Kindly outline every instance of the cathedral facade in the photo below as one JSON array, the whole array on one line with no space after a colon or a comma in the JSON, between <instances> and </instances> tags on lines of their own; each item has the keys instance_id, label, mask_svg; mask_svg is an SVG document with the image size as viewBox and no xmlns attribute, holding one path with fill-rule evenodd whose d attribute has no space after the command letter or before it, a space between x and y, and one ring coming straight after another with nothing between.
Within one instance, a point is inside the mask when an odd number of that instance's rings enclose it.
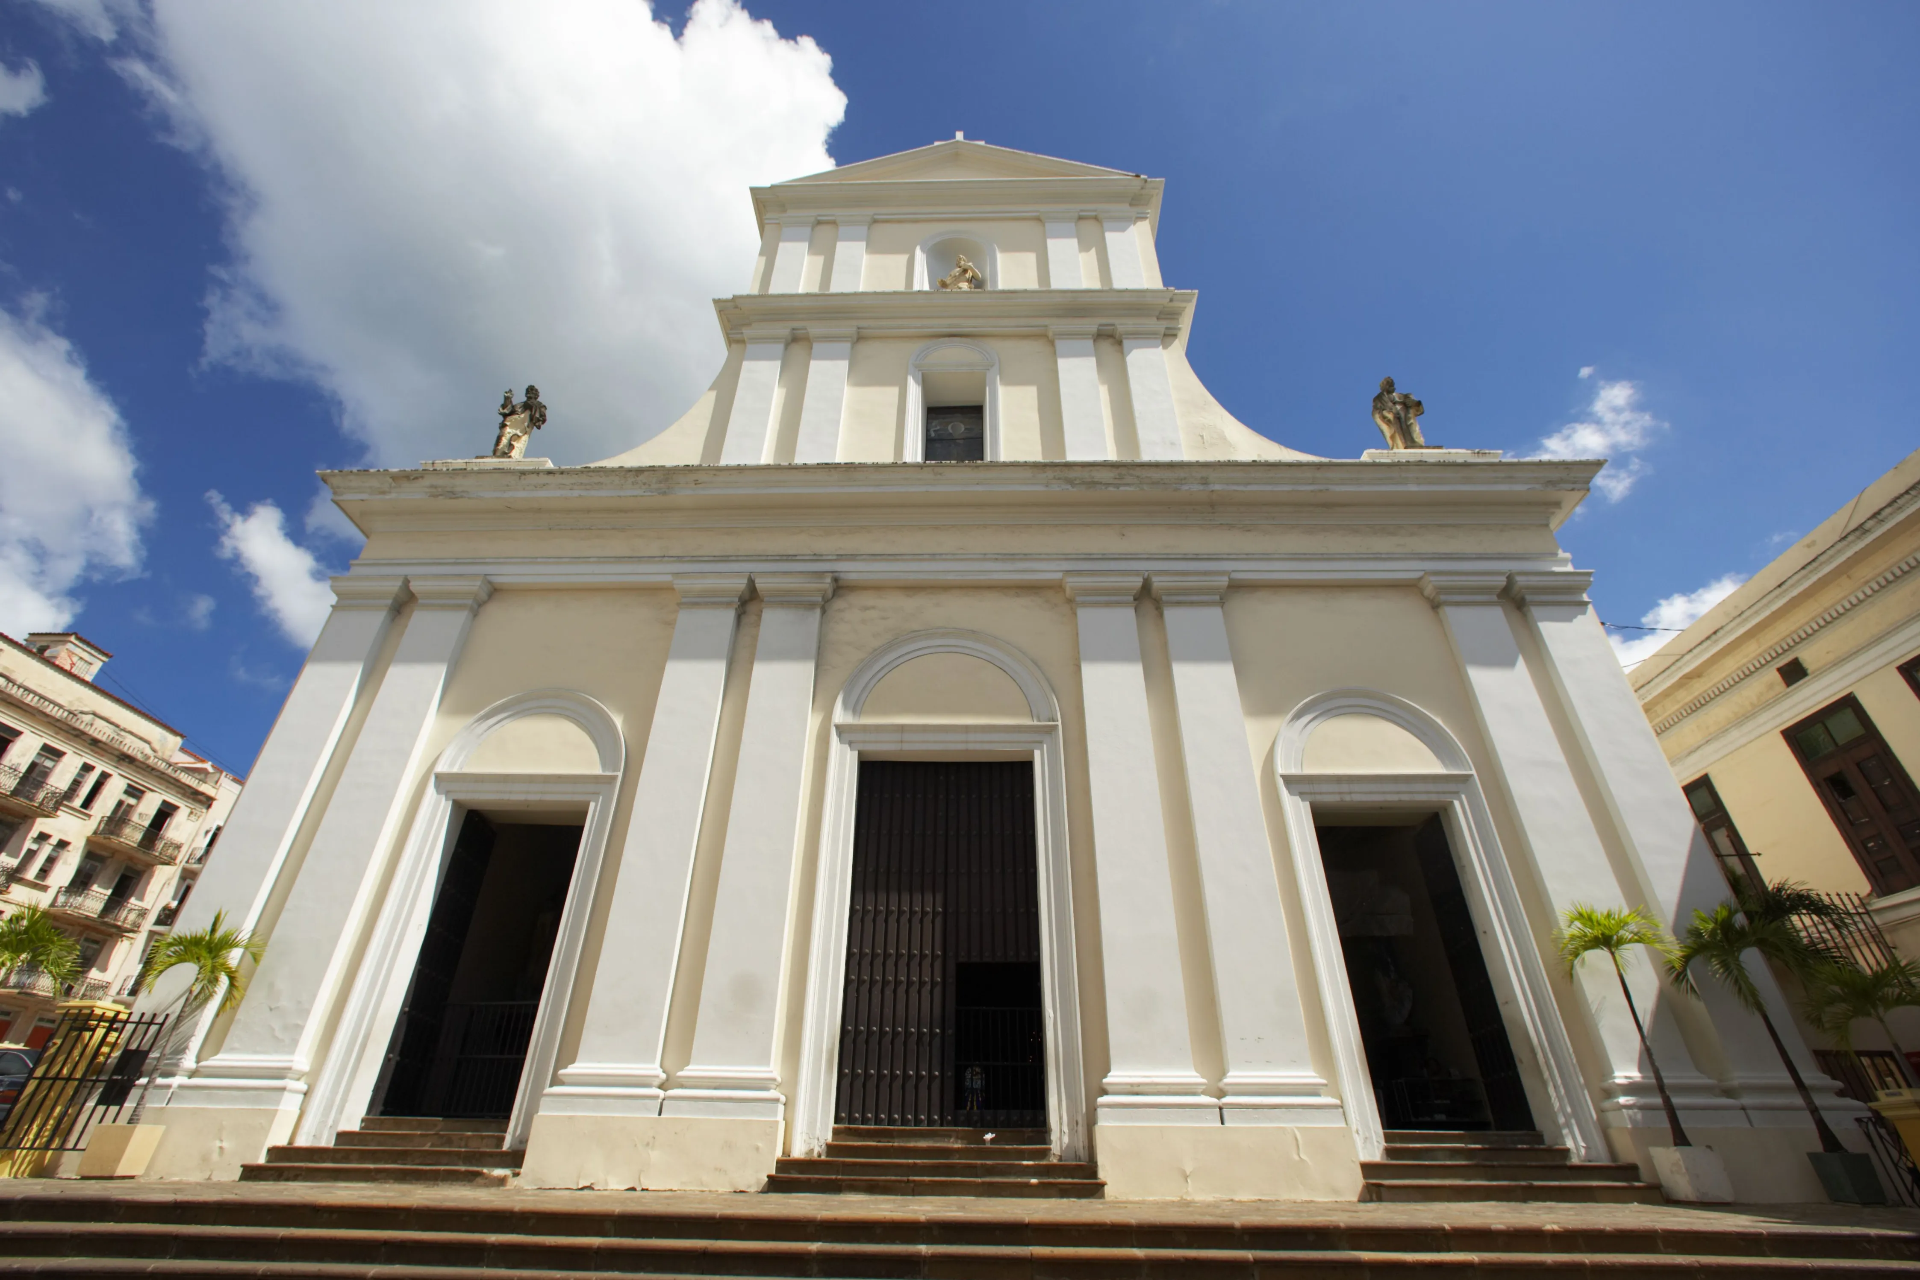
<instances>
[{"instance_id":1,"label":"cathedral facade","mask_svg":"<svg viewBox=\"0 0 1920 1280\"><path fill-rule=\"evenodd\" d=\"M182 929L223 908L268 944L238 1009L205 1022L148 1118L167 1126L152 1176L231 1177L275 1143L323 1146L371 1116L495 1116L529 1186L759 1189L782 1157L817 1155L839 1126L1037 1129L1059 1159L1095 1162L1111 1196L1353 1199L1395 1129L1532 1132L1581 1161L1646 1161L1667 1133L1636 1031L1610 971L1567 973L1553 944L1569 905L1644 905L1668 922L1725 897L1724 883L1556 536L1602 464L1405 447L1334 461L1291 451L1234 420L1186 361L1196 295L1163 285L1155 251L1160 181L957 139L753 191L763 243L749 292L716 302L728 358L689 413L632 451L587 467L505 456L324 477L367 541L264 749ZM1677 997L1643 960L1630 971L1662 1067L1694 1138L1722 1152L1742 1199L1817 1199L1810 1124L1760 1023L1714 992Z\"/></svg>"}]
</instances>

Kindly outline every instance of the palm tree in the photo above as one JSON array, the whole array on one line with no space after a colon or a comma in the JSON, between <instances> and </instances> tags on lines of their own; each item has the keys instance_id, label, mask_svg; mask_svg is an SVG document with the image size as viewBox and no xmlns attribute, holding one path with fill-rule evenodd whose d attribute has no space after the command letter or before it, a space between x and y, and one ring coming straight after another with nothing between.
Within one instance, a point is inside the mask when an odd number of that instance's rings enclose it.
<instances>
[{"instance_id":1,"label":"palm tree","mask_svg":"<svg viewBox=\"0 0 1920 1280\"><path fill-rule=\"evenodd\" d=\"M1572 975L1584 957L1596 951L1605 953L1611 962L1633 1020L1669 1124L1674 1147L1691 1146L1666 1085L1624 974L1624 955L1630 947L1645 946L1666 958L1672 955L1676 946L1657 922L1641 908L1600 908L1576 903L1564 912L1562 929L1557 934L1558 951Z\"/></svg>"},{"instance_id":2,"label":"palm tree","mask_svg":"<svg viewBox=\"0 0 1920 1280\"><path fill-rule=\"evenodd\" d=\"M140 990L152 992L163 975L183 965L194 969L188 985L173 1006L168 1025L153 1054L154 1067L148 1074L148 1084L158 1077L175 1051L175 1044L193 1014L218 1001L216 1012L223 1013L237 1006L244 993L246 978L243 962L258 960L265 946L248 932L228 926L224 910L216 911L208 925L197 931L167 935L152 948L143 964L139 980ZM144 1109L144 1090L131 1120L137 1124Z\"/></svg>"},{"instance_id":3,"label":"palm tree","mask_svg":"<svg viewBox=\"0 0 1920 1280\"><path fill-rule=\"evenodd\" d=\"M1846 1151L1825 1119L1773 1023L1759 989L1746 967L1745 954L1752 950L1796 976L1810 975L1818 966L1836 959L1828 950L1806 939L1792 919L1795 915L1831 916L1834 909L1815 893L1784 880L1761 889L1738 892L1736 900L1722 903L1710 911L1698 910L1668 962L1673 982L1687 992L1697 994L1693 970L1702 965L1745 1007L1759 1017L1809 1113L1826 1154Z\"/></svg>"},{"instance_id":4,"label":"palm tree","mask_svg":"<svg viewBox=\"0 0 1920 1280\"><path fill-rule=\"evenodd\" d=\"M1859 1020L1871 1020L1879 1024L1899 1060L1903 1079L1910 1077L1906 1056L1887 1022L1887 1016L1896 1008L1920 1006L1920 966L1908 960L1892 959L1870 971L1849 963L1819 964L1808 977L1805 1011L1811 1024L1831 1037L1860 1063L1852 1041L1852 1026Z\"/></svg>"},{"instance_id":5,"label":"palm tree","mask_svg":"<svg viewBox=\"0 0 1920 1280\"><path fill-rule=\"evenodd\" d=\"M45 910L37 906L25 906L0 922L0 974L25 966L36 968L47 975L57 986L74 978L77 968L78 943L59 929Z\"/></svg>"}]
</instances>

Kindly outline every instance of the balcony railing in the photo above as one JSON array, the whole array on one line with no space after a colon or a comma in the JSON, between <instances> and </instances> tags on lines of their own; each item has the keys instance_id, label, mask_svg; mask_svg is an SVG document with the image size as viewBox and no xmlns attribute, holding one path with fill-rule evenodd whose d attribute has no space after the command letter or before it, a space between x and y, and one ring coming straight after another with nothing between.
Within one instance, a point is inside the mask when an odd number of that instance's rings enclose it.
<instances>
[{"instance_id":1,"label":"balcony railing","mask_svg":"<svg viewBox=\"0 0 1920 1280\"><path fill-rule=\"evenodd\" d=\"M159 863L176 864L184 857L185 849L183 842L169 838L131 817L111 817L101 823L88 839L108 845L118 851L133 853Z\"/></svg>"},{"instance_id":2,"label":"balcony railing","mask_svg":"<svg viewBox=\"0 0 1920 1280\"><path fill-rule=\"evenodd\" d=\"M63 790L36 776L32 767L24 770L16 766L0 765L0 802L11 801L14 808L26 807L48 814L58 814Z\"/></svg>"},{"instance_id":3,"label":"balcony railing","mask_svg":"<svg viewBox=\"0 0 1920 1280\"><path fill-rule=\"evenodd\" d=\"M113 986L108 980L97 978L81 978L62 983L57 982L43 970L34 965L20 965L0 975L0 989L50 999L105 999Z\"/></svg>"},{"instance_id":4,"label":"balcony railing","mask_svg":"<svg viewBox=\"0 0 1920 1280\"><path fill-rule=\"evenodd\" d=\"M119 930L130 931L137 929L145 919L148 909L146 905L123 898L114 898L104 889L79 890L68 888L58 891L48 906L49 910L84 918Z\"/></svg>"},{"instance_id":5,"label":"balcony railing","mask_svg":"<svg viewBox=\"0 0 1920 1280\"><path fill-rule=\"evenodd\" d=\"M1821 894L1836 913L1830 917L1795 916L1794 923L1805 939L1853 962L1864 971L1871 972L1892 963L1896 956L1864 899L1858 894L1839 892Z\"/></svg>"},{"instance_id":6,"label":"balcony railing","mask_svg":"<svg viewBox=\"0 0 1920 1280\"><path fill-rule=\"evenodd\" d=\"M153 923L155 928L171 928L175 921L180 907L180 903L168 903L159 908L155 915Z\"/></svg>"}]
</instances>

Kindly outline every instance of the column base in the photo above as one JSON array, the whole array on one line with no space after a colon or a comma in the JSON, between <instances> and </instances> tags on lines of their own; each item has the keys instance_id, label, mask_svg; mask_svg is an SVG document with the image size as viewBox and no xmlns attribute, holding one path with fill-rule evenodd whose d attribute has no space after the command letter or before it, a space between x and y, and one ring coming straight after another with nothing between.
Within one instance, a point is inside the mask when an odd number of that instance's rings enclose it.
<instances>
[{"instance_id":1,"label":"column base","mask_svg":"<svg viewBox=\"0 0 1920 1280\"><path fill-rule=\"evenodd\" d=\"M1344 1127L1275 1125L1253 1127L1111 1123L1104 1111L1094 1131L1099 1172L1109 1199L1231 1199L1356 1201L1365 1183L1351 1132Z\"/></svg>"},{"instance_id":2,"label":"column base","mask_svg":"<svg viewBox=\"0 0 1920 1280\"><path fill-rule=\"evenodd\" d=\"M521 1186L571 1189L759 1191L774 1169L781 1150L783 1124L778 1120L700 1116L568 1115L543 1112L534 1118L519 1180Z\"/></svg>"},{"instance_id":3,"label":"column base","mask_svg":"<svg viewBox=\"0 0 1920 1280\"><path fill-rule=\"evenodd\" d=\"M242 1165L262 1161L268 1148L289 1142L299 1115L298 1108L183 1105L177 1093L173 1104L148 1108L143 1119L165 1129L140 1176L144 1180L238 1180Z\"/></svg>"},{"instance_id":4,"label":"column base","mask_svg":"<svg viewBox=\"0 0 1920 1280\"><path fill-rule=\"evenodd\" d=\"M1216 1127L1221 1124L1219 1100L1205 1095L1164 1095L1107 1093L1096 1101L1097 1125L1150 1125Z\"/></svg>"},{"instance_id":5,"label":"column base","mask_svg":"<svg viewBox=\"0 0 1920 1280\"><path fill-rule=\"evenodd\" d=\"M1828 1196L1806 1155L1820 1150L1820 1142L1803 1108L1799 1125L1773 1124L1757 1127L1726 1122L1696 1125L1683 1117L1691 1143L1717 1153L1730 1179L1736 1203L1826 1203ZM1656 1126L1610 1126L1604 1130L1615 1160L1637 1164L1644 1179L1657 1182L1660 1175L1649 1152L1652 1147L1669 1148L1672 1139L1664 1122ZM1831 1115L1828 1120L1848 1150L1865 1151L1865 1140L1849 1118L1837 1124Z\"/></svg>"}]
</instances>

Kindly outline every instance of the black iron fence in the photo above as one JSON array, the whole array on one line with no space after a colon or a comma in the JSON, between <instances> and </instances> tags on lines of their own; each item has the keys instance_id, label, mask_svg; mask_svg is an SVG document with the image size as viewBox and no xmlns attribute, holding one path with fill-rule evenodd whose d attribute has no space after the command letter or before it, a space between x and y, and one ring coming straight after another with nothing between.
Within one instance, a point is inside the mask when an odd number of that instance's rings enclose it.
<instances>
[{"instance_id":1,"label":"black iron fence","mask_svg":"<svg viewBox=\"0 0 1920 1280\"><path fill-rule=\"evenodd\" d=\"M82 1151L97 1124L122 1122L138 1104L140 1082L162 1047L168 1019L164 1014L139 1017L96 1010L71 1010L63 1014L0 1128L0 1151Z\"/></svg>"},{"instance_id":2,"label":"black iron fence","mask_svg":"<svg viewBox=\"0 0 1920 1280\"><path fill-rule=\"evenodd\" d=\"M535 1001L449 1003L445 1009L439 1048L426 1090L432 1114L452 1118L503 1119L511 1114L539 1002Z\"/></svg>"},{"instance_id":3,"label":"black iron fence","mask_svg":"<svg viewBox=\"0 0 1920 1280\"><path fill-rule=\"evenodd\" d=\"M956 1010L954 1123L967 1126L1043 1127L1046 1123L1043 1011L1034 1007L961 1007Z\"/></svg>"},{"instance_id":4,"label":"black iron fence","mask_svg":"<svg viewBox=\"0 0 1920 1280\"><path fill-rule=\"evenodd\" d=\"M1894 1126L1876 1113L1855 1117L1877 1167L1882 1186L1888 1189L1896 1203L1909 1207L1920 1207L1920 1170L1906 1148Z\"/></svg>"}]
</instances>

